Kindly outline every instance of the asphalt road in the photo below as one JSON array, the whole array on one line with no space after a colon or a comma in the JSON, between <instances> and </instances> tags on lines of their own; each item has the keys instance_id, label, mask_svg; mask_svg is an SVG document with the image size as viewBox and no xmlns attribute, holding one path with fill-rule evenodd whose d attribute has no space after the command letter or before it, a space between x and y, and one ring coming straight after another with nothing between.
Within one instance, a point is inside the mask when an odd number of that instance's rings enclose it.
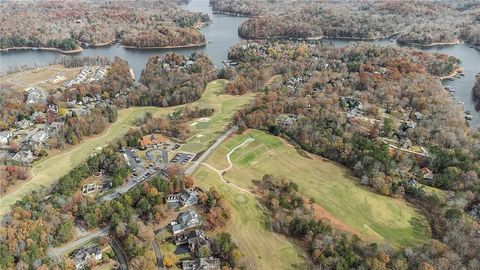
<instances>
[{"instance_id":1,"label":"asphalt road","mask_svg":"<svg viewBox=\"0 0 480 270\"><path fill-rule=\"evenodd\" d=\"M215 149L229 136L233 133L237 131L237 126L234 126L229 129L223 134L219 137L217 139L208 149L204 151L200 157L196 160L193 163L190 167L185 170L185 175L189 175L195 172L198 167Z\"/></svg>"},{"instance_id":2,"label":"asphalt road","mask_svg":"<svg viewBox=\"0 0 480 270\"><path fill-rule=\"evenodd\" d=\"M48 253L50 257L55 259L59 259L66 253L84 245L93 239L102 236L107 235L109 230L110 230L110 226L108 226L101 229L98 229L77 239L73 242L68 243L59 247L53 248L48 251Z\"/></svg>"},{"instance_id":3,"label":"asphalt road","mask_svg":"<svg viewBox=\"0 0 480 270\"><path fill-rule=\"evenodd\" d=\"M158 244L158 242L156 239L152 242L152 246L155 253L157 266L157 269L161 270L165 269L164 267L163 260L163 256L161 252L160 248Z\"/></svg>"},{"instance_id":4,"label":"asphalt road","mask_svg":"<svg viewBox=\"0 0 480 270\"><path fill-rule=\"evenodd\" d=\"M125 255L122 249L118 243L116 238L112 236L110 236L110 240L111 238L110 244L120 265L118 269L123 270L128 270L128 263Z\"/></svg>"}]
</instances>

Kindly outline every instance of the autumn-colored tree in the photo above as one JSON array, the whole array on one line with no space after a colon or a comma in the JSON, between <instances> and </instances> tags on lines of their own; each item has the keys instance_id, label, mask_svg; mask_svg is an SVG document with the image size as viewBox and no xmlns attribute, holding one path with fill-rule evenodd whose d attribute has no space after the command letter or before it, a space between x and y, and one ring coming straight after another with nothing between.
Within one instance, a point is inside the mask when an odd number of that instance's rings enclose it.
<instances>
[{"instance_id":1,"label":"autumn-colored tree","mask_svg":"<svg viewBox=\"0 0 480 270\"><path fill-rule=\"evenodd\" d=\"M176 264L177 260L178 260L176 255L172 253L168 253L164 255L163 260L164 264L167 268L171 268L172 267Z\"/></svg>"}]
</instances>

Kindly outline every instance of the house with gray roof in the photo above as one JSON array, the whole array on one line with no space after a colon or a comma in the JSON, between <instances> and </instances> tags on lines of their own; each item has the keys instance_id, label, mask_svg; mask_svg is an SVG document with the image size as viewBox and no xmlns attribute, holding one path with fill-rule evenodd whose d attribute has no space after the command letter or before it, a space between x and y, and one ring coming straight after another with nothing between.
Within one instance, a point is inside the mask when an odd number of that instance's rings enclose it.
<instances>
[{"instance_id":1,"label":"house with gray roof","mask_svg":"<svg viewBox=\"0 0 480 270\"><path fill-rule=\"evenodd\" d=\"M43 144L49 137L49 133L45 130L39 130L30 136L30 143L37 146Z\"/></svg>"},{"instance_id":2,"label":"house with gray roof","mask_svg":"<svg viewBox=\"0 0 480 270\"><path fill-rule=\"evenodd\" d=\"M72 253L71 258L74 260L76 269L83 269L87 267L90 260L96 260L94 261L99 262L103 259L103 255L99 247L95 245L96 246L85 247L77 250Z\"/></svg>"},{"instance_id":3,"label":"house with gray roof","mask_svg":"<svg viewBox=\"0 0 480 270\"><path fill-rule=\"evenodd\" d=\"M31 150L21 150L15 154L12 159L12 160L25 164L29 164L35 159Z\"/></svg>"},{"instance_id":4,"label":"house with gray roof","mask_svg":"<svg viewBox=\"0 0 480 270\"><path fill-rule=\"evenodd\" d=\"M47 96L44 90L37 88L33 87L29 87L24 90L28 93L27 94L26 104L30 105L35 104L41 103L45 103L47 99Z\"/></svg>"},{"instance_id":5,"label":"house with gray roof","mask_svg":"<svg viewBox=\"0 0 480 270\"><path fill-rule=\"evenodd\" d=\"M198 192L194 189L185 189L180 192L181 193L175 194L169 194L166 199L167 204L174 207L179 207L177 206L185 207L192 206L198 204Z\"/></svg>"},{"instance_id":6,"label":"house with gray roof","mask_svg":"<svg viewBox=\"0 0 480 270\"><path fill-rule=\"evenodd\" d=\"M0 146L3 145L7 145L12 138L13 138L13 134L11 132L7 131L4 131L0 132Z\"/></svg>"},{"instance_id":7,"label":"house with gray roof","mask_svg":"<svg viewBox=\"0 0 480 270\"><path fill-rule=\"evenodd\" d=\"M212 257L208 258L200 258L192 260L186 260L182 261L182 269L185 270L212 270L221 269L221 263L219 258L215 258Z\"/></svg>"},{"instance_id":8,"label":"house with gray roof","mask_svg":"<svg viewBox=\"0 0 480 270\"><path fill-rule=\"evenodd\" d=\"M185 232L186 230L195 228L201 225L203 223L202 222L198 213L194 210L189 210L184 212L183 212L178 215L177 219L178 220L171 223L172 229L173 234L176 235Z\"/></svg>"},{"instance_id":9,"label":"house with gray roof","mask_svg":"<svg viewBox=\"0 0 480 270\"><path fill-rule=\"evenodd\" d=\"M30 120L24 119L21 120L16 122L15 121L15 125L19 128L22 129L26 129L32 126L33 124Z\"/></svg>"}]
</instances>

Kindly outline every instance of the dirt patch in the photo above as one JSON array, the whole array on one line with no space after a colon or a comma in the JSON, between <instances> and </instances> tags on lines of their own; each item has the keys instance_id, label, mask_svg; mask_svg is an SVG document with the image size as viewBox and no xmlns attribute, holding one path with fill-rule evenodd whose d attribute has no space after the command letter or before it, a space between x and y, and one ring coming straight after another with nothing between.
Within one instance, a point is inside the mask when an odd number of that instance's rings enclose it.
<instances>
[{"instance_id":1,"label":"dirt patch","mask_svg":"<svg viewBox=\"0 0 480 270\"><path fill-rule=\"evenodd\" d=\"M360 232L351 226L345 223L333 215L317 204L314 203L312 204L309 203L308 199L304 198L304 201L305 205L308 205L313 207L313 215L317 218L325 222L334 227L334 228L343 232L347 232L359 236L360 238L364 238Z\"/></svg>"}]
</instances>

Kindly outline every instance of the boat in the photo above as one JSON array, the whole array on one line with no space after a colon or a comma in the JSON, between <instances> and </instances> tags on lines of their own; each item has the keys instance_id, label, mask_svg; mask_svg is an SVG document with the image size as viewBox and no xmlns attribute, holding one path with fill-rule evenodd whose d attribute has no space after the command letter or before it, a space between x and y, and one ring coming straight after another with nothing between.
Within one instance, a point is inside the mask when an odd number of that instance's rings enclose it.
<instances>
[{"instance_id":1,"label":"boat","mask_svg":"<svg viewBox=\"0 0 480 270\"><path fill-rule=\"evenodd\" d=\"M471 115L465 115L465 119L469 121L472 120L473 120L473 116Z\"/></svg>"},{"instance_id":2,"label":"boat","mask_svg":"<svg viewBox=\"0 0 480 270\"><path fill-rule=\"evenodd\" d=\"M458 103L458 104L463 106L465 104L463 103L465 102L461 101L459 102Z\"/></svg>"}]
</instances>

